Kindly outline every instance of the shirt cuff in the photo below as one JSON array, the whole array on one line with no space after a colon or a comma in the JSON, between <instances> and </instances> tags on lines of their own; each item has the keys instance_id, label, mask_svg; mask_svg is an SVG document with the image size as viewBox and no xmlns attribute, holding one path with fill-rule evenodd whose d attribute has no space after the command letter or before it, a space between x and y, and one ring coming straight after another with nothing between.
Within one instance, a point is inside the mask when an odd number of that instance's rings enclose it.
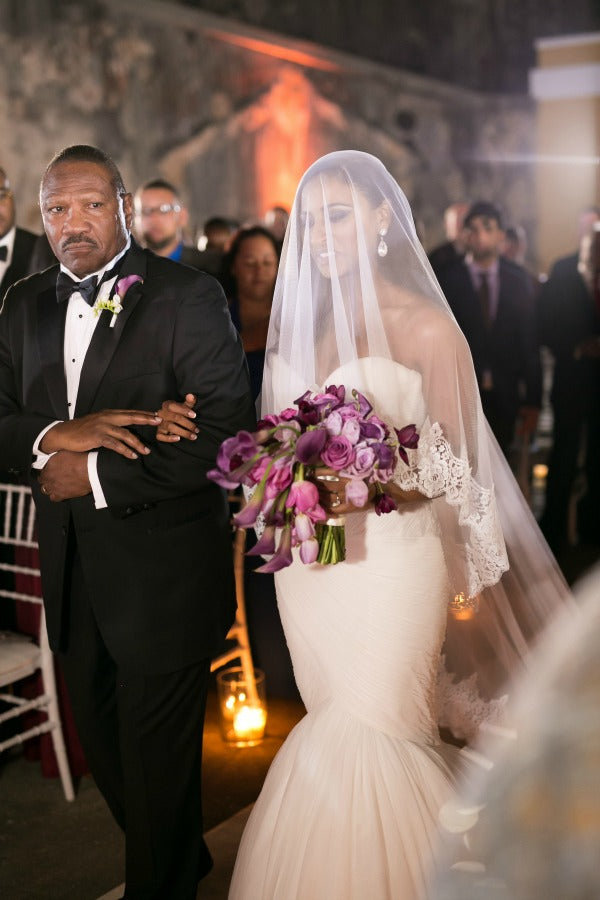
<instances>
[{"instance_id":1,"label":"shirt cuff","mask_svg":"<svg viewBox=\"0 0 600 900\"><path fill-rule=\"evenodd\" d=\"M32 466L33 469L42 470L48 461L54 453L47 454L40 450L40 445L44 436L54 425L58 424L63 420L56 420L44 428L39 434L33 446L32 452L34 459Z\"/></svg>"},{"instance_id":2,"label":"shirt cuff","mask_svg":"<svg viewBox=\"0 0 600 900\"><path fill-rule=\"evenodd\" d=\"M88 475L92 489L93 496L96 509L103 509L108 507L98 476L97 467L98 451L92 451L88 453L87 464Z\"/></svg>"}]
</instances>

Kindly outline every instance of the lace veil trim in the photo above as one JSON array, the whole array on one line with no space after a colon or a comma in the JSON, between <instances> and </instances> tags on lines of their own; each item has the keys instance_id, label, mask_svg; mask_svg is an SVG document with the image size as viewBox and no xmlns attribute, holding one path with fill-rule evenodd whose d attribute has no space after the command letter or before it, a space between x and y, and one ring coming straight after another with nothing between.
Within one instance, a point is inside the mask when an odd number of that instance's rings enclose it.
<instances>
[{"instance_id":1,"label":"lace veil trim","mask_svg":"<svg viewBox=\"0 0 600 900\"><path fill-rule=\"evenodd\" d=\"M418 450L408 450L409 466L399 461L395 474L396 483L404 490L416 490L430 498L440 498L453 507L458 507L458 525L466 530L464 545L466 559L468 594L473 597L486 587L497 583L509 565L493 489L484 489L473 478L467 461L454 455L439 423L435 423L421 431Z\"/></svg>"}]
</instances>

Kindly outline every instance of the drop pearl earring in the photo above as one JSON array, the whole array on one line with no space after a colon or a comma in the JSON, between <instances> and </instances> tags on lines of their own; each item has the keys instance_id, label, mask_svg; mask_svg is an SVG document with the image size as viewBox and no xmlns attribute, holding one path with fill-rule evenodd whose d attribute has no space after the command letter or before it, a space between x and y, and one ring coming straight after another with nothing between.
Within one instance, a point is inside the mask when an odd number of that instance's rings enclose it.
<instances>
[{"instance_id":1,"label":"drop pearl earring","mask_svg":"<svg viewBox=\"0 0 600 900\"><path fill-rule=\"evenodd\" d=\"M383 228L379 231L380 239L377 247L377 251L378 255L382 258L386 256L388 251L388 246L383 237L387 234L387 229Z\"/></svg>"}]
</instances>

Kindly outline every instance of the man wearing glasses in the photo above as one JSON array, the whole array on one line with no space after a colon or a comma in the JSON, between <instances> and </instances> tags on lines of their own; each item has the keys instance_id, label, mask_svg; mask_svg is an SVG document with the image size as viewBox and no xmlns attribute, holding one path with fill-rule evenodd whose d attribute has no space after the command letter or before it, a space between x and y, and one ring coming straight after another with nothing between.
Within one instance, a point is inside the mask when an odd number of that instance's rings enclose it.
<instances>
[{"instance_id":1,"label":"man wearing glasses","mask_svg":"<svg viewBox=\"0 0 600 900\"><path fill-rule=\"evenodd\" d=\"M31 257L38 236L24 229L15 226L15 211L14 196L10 186L9 180L4 170L0 167L0 301L12 284L29 274Z\"/></svg>"},{"instance_id":2,"label":"man wearing glasses","mask_svg":"<svg viewBox=\"0 0 600 900\"><path fill-rule=\"evenodd\" d=\"M143 245L158 255L200 269L204 268L201 253L196 248L185 243L183 235L189 219L188 213L175 187L167 181L160 179L155 179L145 183L136 192L134 200L136 235Z\"/></svg>"}]
</instances>

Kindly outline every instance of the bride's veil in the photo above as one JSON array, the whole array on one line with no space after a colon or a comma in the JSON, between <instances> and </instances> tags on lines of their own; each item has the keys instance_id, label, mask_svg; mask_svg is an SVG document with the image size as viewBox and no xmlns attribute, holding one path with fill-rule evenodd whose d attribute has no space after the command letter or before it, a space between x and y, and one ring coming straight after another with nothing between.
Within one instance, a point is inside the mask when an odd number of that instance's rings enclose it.
<instances>
[{"instance_id":1,"label":"bride's veil","mask_svg":"<svg viewBox=\"0 0 600 900\"><path fill-rule=\"evenodd\" d=\"M364 357L388 359L420 375L426 418L416 423L420 433L419 449L412 453L410 469L402 464L396 474L401 487L418 490L432 499L442 539L448 576L449 617L445 649L446 667L457 682L477 673L477 689L487 700L498 696L527 660L528 648L559 605L572 602L567 587L483 415L470 352L417 237L409 204L397 183L378 159L359 151L340 151L321 158L303 175L294 202L283 247L267 342L261 414L275 413L292 404L307 388L323 387L336 369ZM465 725L445 716L456 732L467 732ZM377 413L377 393L369 397ZM409 423L391 422L399 428Z\"/></svg>"}]
</instances>

